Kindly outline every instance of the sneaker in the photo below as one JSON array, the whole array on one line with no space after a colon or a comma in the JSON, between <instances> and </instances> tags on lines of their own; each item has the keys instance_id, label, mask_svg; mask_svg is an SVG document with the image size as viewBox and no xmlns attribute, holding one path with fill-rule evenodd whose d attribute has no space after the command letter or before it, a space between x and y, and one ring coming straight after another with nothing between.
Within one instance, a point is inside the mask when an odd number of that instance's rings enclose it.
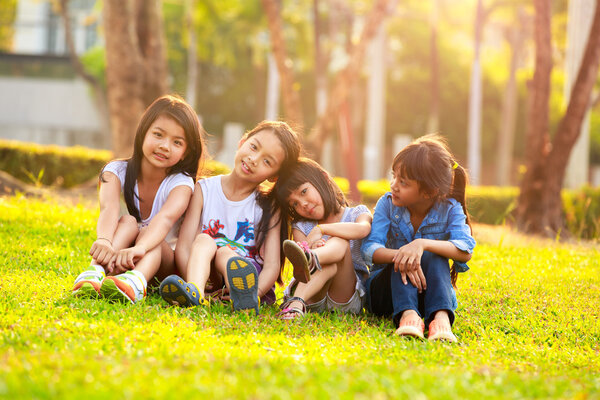
<instances>
[{"instance_id":1,"label":"sneaker","mask_svg":"<svg viewBox=\"0 0 600 400\"><path fill-rule=\"evenodd\" d=\"M446 341L452 343L458 342L456 336L452 333L450 325L445 323L440 323L434 319L429 326L429 330L428 341Z\"/></svg>"},{"instance_id":2,"label":"sneaker","mask_svg":"<svg viewBox=\"0 0 600 400\"><path fill-rule=\"evenodd\" d=\"M130 270L124 273L114 276L110 276L105 278L100 289L100 292L102 296L112 302L134 303L145 298L146 294L146 285L138 275Z\"/></svg>"},{"instance_id":3,"label":"sneaker","mask_svg":"<svg viewBox=\"0 0 600 400\"><path fill-rule=\"evenodd\" d=\"M183 279L176 275L170 275L162 281L159 291L163 299L170 304L185 307L190 307L200 305L209 305L208 300L200 295L199 291L196 285L192 283L186 283Z\"/></svg>"},{"instance_id":4,"label":"sneaker","mask_svg":"<svg viewBox=\"0 0 600 400\"><path fill-rule=\"evenodd\" d=\"M97 298L100 294L100 288L105 277L104 271L100 272L98 268L91 266L83 272L76 278L75 283L72 289L72 295L77 297L88 298Z\"/></svg>"},{"instance_id":5,"label":"sneaker","mask_svg":"<svg viewBox=\"0 0 600 400\"><path fill-rule=\"evenodd\" d=\"M230 291L230 296L234 310L253 309L259 315L259 306L260 300L258 297L258 274L255 266L247 259L240 257L231 257L227 263L227 275Z\"/></svg>"},{"instance_id":6,"label":"sneaker","mask_svg":"<svg viewBox=\"0 0 600 400\"><path fill-rule=\"evenodd\" d=\"M418 314L413 314L405 318L401 318L400 323L398 328L395 332L396 335L403 336L410 336L417 337L423 339L424 337L424 328L425 326L423 321Z\"/></svg>"},{"instance_id":7,"label":"sneaker","mask_svg":"<svg viewBox=\"0 0 600 400\"><path fill-rule=\"evenodd\" d=\"M283 251L286 257L291 263L293 267L293 275L296 280L303 283L307 283L310 279L311 273L315 271L315 269L321 270L321 266L316 255L308 246L308 242L297 242L290 240L285 240L283 243Z\"/></svg>"}]
</instances>

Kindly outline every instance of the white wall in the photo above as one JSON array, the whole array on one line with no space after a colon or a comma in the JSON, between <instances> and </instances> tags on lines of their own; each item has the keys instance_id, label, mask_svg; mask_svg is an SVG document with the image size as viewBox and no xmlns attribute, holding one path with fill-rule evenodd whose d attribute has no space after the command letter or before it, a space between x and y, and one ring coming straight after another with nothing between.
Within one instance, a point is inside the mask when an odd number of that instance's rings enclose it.
<instances>
[{"instance_id":1,"label":"white wall","mask_svg":"<svg viewBox=\"0 0 600 400\"><path fill-rule=\"evenodd\" d=\"M100 117L92 99L88 86L82 80L67 80L0 77L0 138L47 144L56 144L65 146L80 145L96 148L110 148L110 134L101 132Z\"/></svg>"}]
</instances>

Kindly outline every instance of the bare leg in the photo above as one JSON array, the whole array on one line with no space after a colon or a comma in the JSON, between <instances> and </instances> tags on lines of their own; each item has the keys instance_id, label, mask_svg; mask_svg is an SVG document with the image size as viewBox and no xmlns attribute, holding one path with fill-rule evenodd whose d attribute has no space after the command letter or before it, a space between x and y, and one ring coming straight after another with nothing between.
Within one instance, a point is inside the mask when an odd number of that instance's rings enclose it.
<instances>
[{"instance_id":1,"label":"bare leg","mask_svg":"<svg viewBox=\"0 0 600 400\"><path fill-rule=\"evenodd\" d=\"M317 254L322 265L322 270L318 271L311 275L311 279L307 284L299 283L294 295L303 299L309 303L313 303L322 300L327 293L331 299L339 303L344 303L350 300L355 291L356 283L356 276L350 252L349 243L343 239L335 238L331 238L324 246L313 250ZM330 264L326 264L321 259L322 255L325 261L329 261L339 257L339 261ZM289 306L300 306L299 302L293 302Z\"/></svg>"},{"instance_id":2,"label":"bare leg","mask_svg":"<svg viewBox=\"0 0 600 400\"><path fill-rule=\"evenodd\" d=\"M211 263L217 252L217 247L213 238L207 234L203 233L199 233L196 237L193 243L187 266L185 271L182 271L184 279L188 282L194 283L199 291L201 296L204 297L205 293L205 287L211 271Z\"/></svg>"},{"instance_id":3,"label":"bare leg","mask_svg":"<svg viewBox=\"0 0 600 400\"><path fill-rule=\"evenodd\" d=\"M214 266L216 270L215 272L222 277L223 280L226 285L228 290L230 290L228 281L227 276L227 263L231 257L239 256L235 251L227 247L220 247L216 252L215 261Z\"/></svg>"}]
</instances>

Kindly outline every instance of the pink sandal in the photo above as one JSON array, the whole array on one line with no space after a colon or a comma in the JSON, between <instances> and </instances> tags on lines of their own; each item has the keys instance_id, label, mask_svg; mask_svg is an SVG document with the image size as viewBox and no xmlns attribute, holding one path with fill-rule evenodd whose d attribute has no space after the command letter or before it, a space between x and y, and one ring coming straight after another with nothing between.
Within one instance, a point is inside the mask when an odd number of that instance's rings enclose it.
<instances>
[{"instance_id":1,"label":"pink sandal","mask_svg":"<svg viewBox=\"0 0 600 400\"><path fill-rule=\"evenodd\" d=\"M441 323L434 319L429 326L429 331L428 340L431 341L439 341L437 340L446 341L452 343L454 343L458 341L456 337L452 332L450 324Z\"/></svg>"},{"instance_id":2,"label":"pink sandal","mask_svg":"<svg viewBox=\"0 0 600 400\"><path fill-rule=\"evenodd\" d=\"M395 332L396 335L403 336L409 336L418 337L422 339L424 338L424 330L425 326L423 321L418 314L412 314L405 318L401 318L398 329Z\"/></svg>"}]
</instances>

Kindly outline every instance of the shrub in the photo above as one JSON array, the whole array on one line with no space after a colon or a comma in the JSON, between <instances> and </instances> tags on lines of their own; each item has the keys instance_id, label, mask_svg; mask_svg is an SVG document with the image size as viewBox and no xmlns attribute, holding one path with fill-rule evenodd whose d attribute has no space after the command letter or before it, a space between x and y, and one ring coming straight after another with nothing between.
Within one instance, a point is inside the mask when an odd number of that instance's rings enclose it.
<instances>
[{"instance_id":1,"label":"shrub","mask_svg":"<svg viewBox=\"0 0 600 400\"><path fill-rule=\"evenodd\" d=\"M112 159L112 152L105 150L96 150L79 146L69 147L63 147L52 145L48 146L14 141L0 140L0 169L20 180L38 185L53 185L68 188L84 183L97 176L103 166ZM225 164L210 160L203 163L200 173L206 176L228 173L229 169Z\"/></svg>"}]
</instances>

